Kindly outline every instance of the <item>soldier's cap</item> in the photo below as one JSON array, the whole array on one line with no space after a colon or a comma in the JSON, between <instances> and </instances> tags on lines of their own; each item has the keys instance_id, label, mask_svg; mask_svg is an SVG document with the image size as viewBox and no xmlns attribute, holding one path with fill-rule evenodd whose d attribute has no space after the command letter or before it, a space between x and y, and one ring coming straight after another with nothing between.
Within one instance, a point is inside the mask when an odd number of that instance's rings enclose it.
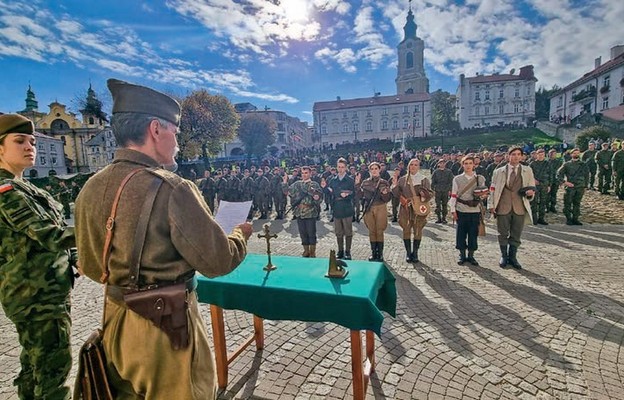
<instances>
[{"instance_id":1,"label":"soldier's cap","mask_svg":"<svg viewBox=\"0 0 624 400\"><path fill-rule=\"evenodd\" d=\"M608 148L609 147L609 143L605 142L606 143L602 143L602 147Z\"/></svg>"},{"instance_id":2,"label":"soldier's cap","mask_svg":"<svg viewBox=\"0 0 624 400\"><path fill-rule=\"evenodd\" d=\"M25 117L21 115L17 114L5 114L0 116L0 139L11 133L20 133L33 135L35 130L33 122Z\"/></svg>"},{"instance_id":3,"label":"soldier's cap","mask_svg":"<svg viewBox=\"0 0 624 400\"><path fill-rule=\"evenodd\" d=\"M542 148L538 149L537 148L536 153L545 153L545 150Z\"/></svg>"},{"instance_id":4,"label":"soldier's cap","mask_svg":"<svg viewBox=\"0 0 624 400\"><path fill-rule=\"evenodd\" d=\"M555 153L558 151L555 149L550 149L549 151L549 155L551 153Z\"/></svg>"},{"instance_id":5,"label":"soldier's cap","mask_svg":"<svg viewBox=\"0 0 624 400\"><path fill-rule=\"evenodd\" d=\"M113 99L113 114L118 113L135 113L144 114L164 119L177 125L180 123L181 109L179 103L172 98L164 94L149 88L142 86L115 79L108 79L107 84L108 88L112 95Z\"/></svg>"}]
</instances>

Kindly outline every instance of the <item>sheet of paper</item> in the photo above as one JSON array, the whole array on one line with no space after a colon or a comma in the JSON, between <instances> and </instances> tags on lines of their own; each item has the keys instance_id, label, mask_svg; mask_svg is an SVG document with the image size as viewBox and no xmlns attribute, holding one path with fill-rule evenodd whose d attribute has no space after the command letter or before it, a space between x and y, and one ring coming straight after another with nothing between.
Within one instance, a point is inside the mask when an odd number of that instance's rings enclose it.
<instances>
[{"instance_id":1,"label":"sheet of paper","mask_svg":"<svg viewBox=\"0 0 624 400\"><path fill-rule=\"evenodd\" d=\"M226 234L230 234L232 230L236 225L246 222L252 203L252 201L238 202L234 202L220 201L215 217L216 222L220 225Z\"/></svg>"}]
</instances>

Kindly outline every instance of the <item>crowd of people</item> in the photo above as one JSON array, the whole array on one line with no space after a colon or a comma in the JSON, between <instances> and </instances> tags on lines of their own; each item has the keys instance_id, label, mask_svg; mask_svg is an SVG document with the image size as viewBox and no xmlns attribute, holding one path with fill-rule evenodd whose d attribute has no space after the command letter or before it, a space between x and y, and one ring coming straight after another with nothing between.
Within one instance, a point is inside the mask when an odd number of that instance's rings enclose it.
<instances>
[{"instance_id":1,"label":"crowd of people","mask_svg":"<svg viewBox=\"0 0 624 400\"><path fill-rule=\"evenodd\" d=\"M418 263L423 230L434 212L436 224L447 224L449 218L456 222L457 264L479 265L476 254L486 212L495 217L501 254L500 267L522 268L517 257L525 224L547 224L546 213L556 213L557 191L565 189L563 210L568 225L580 225L580 203L587 187L608 196L612 187L620 200L624 199L624 149L616 143L602 143L598 152L594 142L586 152L527 146L502 149L444 153L440 148L386 152L372 150L355 153L304 154L299 158L265 160L257 165L213 165L191 181L174 173L181 108L173 98L148 88L112 79L107 82L113 98L112 127L119 147L114 162L90 178L79 191L80 185L59 181L56 196L24 179L23 172L35 164L37 148L33 122L18 114L0 115L0 231L4 240L0 253L0 301L7 317L14 323L22 350L20 356L21 370L15 382L20 398L69 399L70 393L65 381L71 368L70 333L70 293L76 273L106 285L102 331L106 373L112 390L120 398L167 398L216 399L215 366L197 304L195 273L213 277L229 273L244 260L253 225L244 223L225 233L212 216L221 201L253 201L249 219L296 219L304 257L316 257L317 224L324 211L334 225L339 259L352 260L353 224L362 221L368 229L371 254L368 261L383 262L385 233L390 222L400 225L408 263ZM166 290L176 301L166 318L152 319L146 302L159 297ZM67 225L71 201L75 200L75 227ZM172 330L171 321L183 321Z\"/></svg>"}]
</instances>

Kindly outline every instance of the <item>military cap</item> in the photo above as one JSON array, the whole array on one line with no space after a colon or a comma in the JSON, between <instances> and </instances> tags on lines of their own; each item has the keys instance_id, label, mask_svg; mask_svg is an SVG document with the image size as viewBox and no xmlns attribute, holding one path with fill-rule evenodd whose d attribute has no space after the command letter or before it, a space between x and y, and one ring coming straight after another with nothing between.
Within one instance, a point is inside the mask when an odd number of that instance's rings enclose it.
<instances>
[{"instance_id":1,"label":"military cap","mask_svg":"<svg viewBox=\"0 0 624 400\"><path fill-rule=\"evenodd\" d=\"M17 114L5 114L0 116L0 139L9 134L13 133L34 134L34 125L32 121L21 115Z\"/></svg>"},{"instance_id":2,"label":"military cap","mask_svg":"<svg viewBox=\"0 0 624 400\"><path fill-rule=\"evenodd\" d=\"M107 84L113 98L113 114L118 113L135 113L146 114L166 120L179 125L181 112L180 106L178 102L172 98L164 94L149 88L114 79L108 79Z\"/></svg>"}]
</instances>

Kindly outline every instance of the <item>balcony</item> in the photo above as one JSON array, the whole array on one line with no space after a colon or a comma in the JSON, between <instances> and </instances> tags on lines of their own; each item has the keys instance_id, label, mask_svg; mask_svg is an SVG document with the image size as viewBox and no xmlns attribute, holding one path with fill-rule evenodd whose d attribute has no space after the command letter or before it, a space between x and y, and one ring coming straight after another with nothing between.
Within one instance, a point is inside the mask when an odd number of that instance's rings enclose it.
<instances>
[{"instance_id":1,"label":"balcony","mask_svg":"<svg viewBox=\"0 0 624 400\"><path fill-rule=\"evenodd\" d=\"M572 102L577 102L587 98L594 98L596 95L596 90L595 86L591 86L588 90L583 90L572 97Z\"/></svg>"},{"instance_id":2,"label":"balcony","mask_svg":"<svg viewBox=\"0 0 624 400\"><path fill-rule=\"evenodd\" d=\"M605 93L609 92L610 88L610 86L608 85L604 85L604 86L600 88L600 92L601 94L605 94Z\"/></svg>"}]
</instances>

